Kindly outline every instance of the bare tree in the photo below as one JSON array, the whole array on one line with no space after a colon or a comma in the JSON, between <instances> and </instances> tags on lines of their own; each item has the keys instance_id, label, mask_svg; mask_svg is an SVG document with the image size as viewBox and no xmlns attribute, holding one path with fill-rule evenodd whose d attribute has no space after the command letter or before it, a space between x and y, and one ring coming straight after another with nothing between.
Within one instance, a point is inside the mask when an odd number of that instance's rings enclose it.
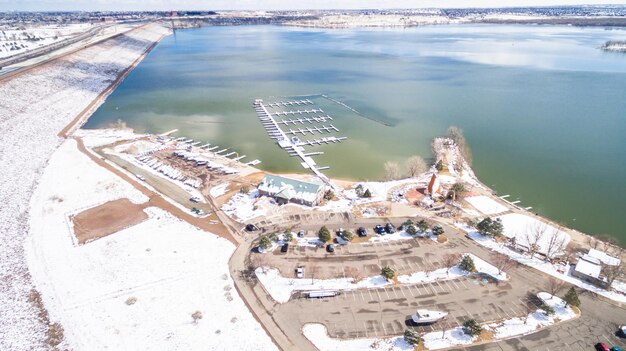
<instances>
[{"instance_id":1,"label":"bare tree","mask_svg":"<svg viewBox=\"0 0 626 351\"><path fill-rule=\"evenodd\" d=\"M619 258L619 263L616 265L612 265L602 264L602 274L606 277L607 283L607 289L610 290L613 283L616 279L625 273L624 265L623 260L625 258L621 254Z\"/></svg>"},{"instance_id":2,"label":"bare tree","mask_svg":"<svg viewBox=\"0 0 626 351\"><path fill-rule=\"evenodd\" d=\"M316 262L312 262L308 265L307 270L310 272L311 276L311 284L315 284L314 283L315 276L319 273L319 267L317 263Z\"/></svg>"},{"instance_id":3,"label":"bare tree","mask_svg":"<svg viewBox=\"0 0 626 351\"><path fill-rule=\"evenodd\" d=\"M350 267L344 267L344 273L345 277L350 278L352 278L354 284L355 283L359 281L363 278L360 271L355 267L348 266Z\"/></svg>"},{"instance_id":4,"label":"bare tree","mask_svg":"<svg viewBox=\"0 0 626 351\"><path fill-rule=\"evenodd\" d=\"M602 243L597 238L590 236L588 236L587 239L587 243L591 248L595 249L599 248L597 247Z\"/></svg>"},{"instance_id":5,"label":"bare tree","mask_svg":"<svg viewBox=\"0 0 626 351\"><path fill-rule=\"evenodd\" d=\"M502 274L502 273L507 271L517 265L517 262L509 257L505 255L497 253L498 252L494 252L491 254L491 258L492 262L498 270L498 274Z\"/></svg>"},{"instance_id":6,"label":"bare tree","mask_svg":"<svg viewBox=\"0 0 626 351\"><path fill-rule=\"evenodd\" d=\"M461 258L461 255L457 253L447 253L443 255L442 262L442 263L447 270L446 272L449 274L449 271L452 266L459 263Z\"/></svg>"},{"instance_id":7,"label":"bare tree","mask_svg":"<svg viewBox=\"0 0 626 351\"><path fill-rule=\"evenodd\" d=\"M537 310L537 306L532 299L528 298L527 298L522 301L524 310L526 313L524 317L524 324L527 324L528 319L531 314Z\"/></svg>"},{"instance_id":8,"label":"bare tree","mask_svg":"<svg viewBox=\"0 0 626 351\"><path fill-rule=\"evenodd\" d=\"M564 253L563 260L569 262L578 252L582 250L582 248L578 243L577 245L574 241L570 241L566 246L564 250Z\"/></svg>"},{"instance_id":9,"label":"bare tree","mask_svg":"<svg viewBox=\"0 0 626 351\"><path fill-rule=\"evenodd\" d=\"M467 163L471 165L472 161L472 155L471 150L469 146L465 137L462 129L456 126L450 126L447 131L447 136L452 139L458 148L462 156L463 156Z\"/></svg>"},{"instance_id":10,"label":"bare tree","mask_svg":"<svg viewBox=\"0 0 626 351\"><path fill-rule=\"evenodd\" d=\"M547 224L542 222L538 222L526 230L525 237L531 257L532 259L539 249L540 249L539 244L542 238L547 230Z\"/></svg>"},{"instance_id":11,"label":"bare tree","mask_svg":"<svg viewBox=\"0 0 626 351\"><path fill-rule=\"evenodd\" d=\"M409 174L410 177L414 177L424 172L428 169L427 165L423 158L417 155L408 158L405 165Z\"/></svg>"},{"instance_id":12,"label":"bare tree","mask_svg":"<svg viewBox=\"0 0 626 351\"><path fill-rule=\"evenodd\" d=\"M384 165L386 180L395 180L400 178L401 176L400 166L396 162L386 161Z\"/></svg>"},{"instance_id":13,"label":"bare tree","mask_svg":"<svg viewBox=\"0 0 626 351\"><path fill-rule=\"evenodd\" d=\"M253 268L262 268L263 272L265 272L265 271L268 266L268 259L266 255L262 254L256 254L258 255L253 255L251 259L251 264Z\"/></svg>"},{"instance_id":14,"label":"bare tree","mask_svg":"<svg viewBox=\"0 0 626 351\"><path fill-rule=\"evenodd\" d=\"M564 289L566 285L565 281L551 276L551 277L548 278L547 286L547 290L549 291L551 295L555 296L559 294Z\"/></svg>"},{"instance_id":15,"label":"bare tree","mask_svg":"<svg viewBox=\"0 0 626 351\"><path fill-rule=\"evenodd\" d=\"M562 252L566 245L567 237L561 232L560 227L546 232L547 241L546 254L546 261L553 259L557 255Z\"/></svg>"}]
</instances>

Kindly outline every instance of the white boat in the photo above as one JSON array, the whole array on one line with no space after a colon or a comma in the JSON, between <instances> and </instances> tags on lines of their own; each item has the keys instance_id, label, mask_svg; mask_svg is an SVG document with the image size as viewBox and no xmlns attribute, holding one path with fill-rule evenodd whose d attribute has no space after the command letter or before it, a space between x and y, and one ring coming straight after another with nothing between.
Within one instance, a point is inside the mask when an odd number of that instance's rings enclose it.
<instances>
[{"instance_id":1,"label":"white boat","mask_svg":"<svg viewBox=\"0 0 626 351\"><path fill-rule=\"evenodd\" d=\"M447 312L436 311L424 310L417 310L415 314L412 315L412 322L419 324L430 323L434 323L440 320L445 318L448 314Z\"/></svg>"}]
</instances>

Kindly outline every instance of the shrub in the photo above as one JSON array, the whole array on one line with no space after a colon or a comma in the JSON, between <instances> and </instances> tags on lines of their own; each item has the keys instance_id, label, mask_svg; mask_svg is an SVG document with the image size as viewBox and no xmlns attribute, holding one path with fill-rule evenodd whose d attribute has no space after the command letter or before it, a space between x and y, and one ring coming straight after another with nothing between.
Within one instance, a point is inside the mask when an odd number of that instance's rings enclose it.
<instances>
[{"instance_id":1,"label":"shrub","mask_svg":"<svg viewBox=\"0 0 626 351\"><path fill-rule=\"evenodd\" d=\"M550 316L555 314L555 312L554 308L549 305L545 303L544 303L541 308L547 316Z\"/></svg>"},{"instance_id":2,"label":"shrub","mask_svg":"<svg viewBox=\"0 0 626 351\"><path fill-rule=\"evenodd\" d=\"M130 306L131 305L135 304L137 300L137 298L135 297L129 297L125 302L125 304Z\"/></svg>"},{"instance_id":3,"label":"shrub","mask_svg":"<svg viewBox=\"0 0 626 351\"><path fill-rule=\"evenodd\" d=\"M476 270L474 262L471 256L467 255L463 256L463 257L459 266L462 270L469 272L475 272Z\"/></svg>"},{"instance_id":4,"label":"shrub","mask_svg":"<svg viewBox=\"0 0 626 351\"><path fill-rule=\"evenodd\" d=\"M463 324L463 332L468 335L472 336L476 336L479 335L482 329L481 327L476 320L472 319L468 319L470 320L466 320Z\"/></svg>"},{"instance_id":5,"label":"shrub","mask_svg":"<svg viewBox=\"0 0 626 351\"><path fill-rule=\"evenodd\" d=\"M407 226L406 231L408 234L413 235L417 234L417 229L415 225L411 224Z\"/></svg>"},{"instance_id":6,"label":"shrub","mask_svg":"<svg viewBox=\"0 0 626 351\"><path fill-rule=\"evenodd\" d=\"M342 238L347 241L351 241L354 237L354 235L351 231L347 230L346 230L341 233Z\"/></svg>"},{"instance_id":7,"label":"shrub","mask_svg":"<svg viewBox=\"0 0 626 351\"><path fill-rule=\"evenodd\" d=\"M407 329L404 333L404 339L407 343L411 345L415 345L419 344L420 340L420 336L419 335L416 331L411 329Z\"/></svg>"},{"instance_id":8,"label":"shrub","mask_svg":"<svg viewBox=\"0 0 626 351\"><path fill-rule=\"evenodd\" d=\"M360 197L363 197L364 193L364 189L362 184L358 184L356 188L355 189L356 195Z\"/></svg>"},{"instance_id":9,"label":"shrub","mask_svg":"<svg viewBox=\"0 0 626 351\"><path fill-rule=\"evenodd\" d=\"M444 229L439 225L435 225L432 227L432 231L433 235L440 235L444 233Z\"/></svg>"},{"instance_id":10,"label":"shrub","mask_svg":"<svg viewBox=\"0 0 626 351\"><path fill-rule=\"evenodd\" d=\"M249 187L246 185L245 185L240 188L240 193L247 194L249 193Z\"/></svg>"},{"instance_id":11,"label":"shrub","mask_svg":"<svg viewBox=\"0 0 626 351\"><path fill-rule=\"evenodd\" d=\"M334 198L334 194L332 190L328 189L324 194L324 200L330 201L331 200Z\"/></svg>"},{"instance_id":12,"label":"shrub","mask_svg":"<svg viewBox=\"0 0 626 351\"><path fill-rule=\"evenodd\" d=\"M435 167L437 171L442 171L443 169L443 165L442 160L440 160L436 163Z\"/></svg>"},{"instance_id":13,"label":"shrub","mask_svg":"<svg viewBox=\"0 0 626 351\"><path fill-rule=\"evenodd\" d=\"M422 233L424 233L430 226L428 222L423 219L416 223L416 225L418 230Z\"/></svg>"},{"instance_id":14,"label":"shrub","mask_svg":"<svg viewBox=\"0 0 626 351\"><path fill-rule=\"evenodd\" d=\"M199 320L203 318L202 312L198 311L196 311L192 314L192 318L194 323L198 323Z\"/></svg>"},{"instance_id":15,"label":"shrub","mask_svg":"<svg viewBox=\"0 0 626 351\"><path fill-rule=\"evenodd\" d=\"M390 280L394 278L395 276L395 272L392 268L388 266L384 266L381 270L381 275L387 279L388 280Z\"/></svg>"},{"instance_id":16,"label":"shrub","mask_svg":"<svg viewBox=\"0 0 626 351\"><path fill-rule=\"evenodd\" d=\"M331 234L327 227L326 226L322 226L318 232L318 236L321 241L325 243L331 240Z\"/></svg>"},{"instance_id":17,"label":"shrub","mask_svg":"<svg viewBox=\"0 0 626 351\"><path fill-rule=\"evenodd\" d=\"M276 233L272 233L269 235L269 239L272 241L278 241L278 234Z\"/></svg>"}]
</instances>

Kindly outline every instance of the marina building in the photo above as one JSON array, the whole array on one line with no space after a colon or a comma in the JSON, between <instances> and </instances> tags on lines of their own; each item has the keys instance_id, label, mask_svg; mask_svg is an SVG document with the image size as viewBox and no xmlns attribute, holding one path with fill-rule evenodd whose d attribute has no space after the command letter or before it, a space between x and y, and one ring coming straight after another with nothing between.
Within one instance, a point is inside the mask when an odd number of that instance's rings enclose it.
<instances>
[{"instance_id":1,"label":"marina building","mask_svg":"<svg viewBox=\"0 0 626 351\"><path fill-rule=\"evenodd\" d=\"M273 175L266 175L258 186L259 194L272 197L280 204L285 204L290 202L310 206L314 206L320 203L324 193L324 186L321 184L301 181L285 177Z\"/></svg>"}]
</instances>

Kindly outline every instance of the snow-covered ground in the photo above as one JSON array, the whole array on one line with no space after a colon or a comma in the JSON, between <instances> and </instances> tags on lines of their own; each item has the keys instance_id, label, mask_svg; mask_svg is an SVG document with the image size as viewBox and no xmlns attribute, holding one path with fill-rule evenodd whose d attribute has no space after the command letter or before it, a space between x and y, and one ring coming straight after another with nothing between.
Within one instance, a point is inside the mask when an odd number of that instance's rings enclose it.
<instances>
[{"instance_id":1,"label":"snow-covered ground","mask_svg":"<svg viewBox=\"0 0 626 351\"><path fill-rule=\"evenodd\" d=\"M527 318L513 318L485 325L482 327L493 332L496 340L533 333L544 327L565 321L577 317L570 307L565 307L562 300L542 291L538 295L546 304L551 306L555 311L555 315L547 316L541 309L529 314ZM388 351L406 351L413 350L413 346L407 343L402 336L380 339L375 338L339 339L330 337L325 326L321 324L306 324L303 328L303 334L321 351L350 351L365 350ZM462 327L456 327L444 332L436 331L420 335L427 350L441 349L472 344L477 338L468 335L463 332Z\"/></svg>"},{"instance_id":2,"label":"snow-covered ground","mask_svg":"<svg viewBox=\"0 0 626 351\"><path fill-rule=\"evenodd\" d=\"M506 211L509 209L505 206L500 204L494 200L486 196L473 196L471 197L466 197L465 200L482 213L487 215L491 215L501 213Z\"/></svg>"},{"instance_id":3,"label":"snow-covered ground","mask_svg":"<svg viewBox=\"0 0 626 351\"><path fill-rule=\"evenodd\" d=\"M85 146L91 148L107 145L124 140L131 140L141 138L147 136L142 134L135 134L132 129L79 129L73 134L82 138Z\"/></svg>"},{"instance_id":4,"label":"snow-covered ground","mask_svg":"<svg viewBox=\"0 0 626 351\"><path fill-rule=\"evenodd\" d=\"M48 45L52 43L57 42L73 37L90 29L93 25L89 23L75 23L77 24L57 25L46 25L25 27L21 28L9 27L0 27L0 58L16 55L36 48Z\"/></svg>"},{"instance_id":5,"label":"snow-covered ground","mask_svg":"<svg viewBox=\"0 0 626 351\"><path fill-rule=\"evenodd\" d=\"M262 206L257 205L255 200L258 198L258 190L252 190L249 194L237 193L225 204L221 207L224 213L239 220L239 221L244 222L249 220L266 214L266 209Z\"/></svg>"},{"instance_id":6,"label":"snow-covered ground","mask_svg":"<svg viewBox=\"0 0 626 351\"><path fill-rule=\"evenodd\" d=\"M220 184L210 189L210 195L214 198L220 197L221 196L225 194L230 183L229 182L225 182L225 183Z\"/></svg>"},{"instance_id":7,"label":"snow-covered ground","mask_svg":"<svg viewBox=\"0 0 626 351\"><path fill-rule=\"evenodd\" d=\"M34 187L48 159L60 142L57 133L70 122L83 110L127 67L140 56L149 45L168 30L164 28L154 25L88 48L59 60L0 83L1 108L0 113L0 129L3 133L0 142L0 201L3 205L0 214L0 235L3 243L0 247L0 271L2 275L0 282L0 350L31 350L48 349L44 343L47 327L41 324L28 298L30 291L34 288L27 267L23 248L28 229L28 205Z\"/></svg>"},{"instance_id":8,"label":"snow-covered ground","mask_svg":"<svg viewBox=\"0 0 626 351\"><path fill-rule=\"evenodd\" d=\"M465 225L457 224L458 227L466 231L469 237L479 244L492 250L508 256L521 263L539 270L550 275L568 282L579 287L593 292L613 300L624 303L626 302L626 295L613 291L609 291L596 287L596 286L581 280L571 275L570 270L566 269L564 273L559 270L557 266L547 262L537 257L532 258L528 255L513 250L501 243L497 243L491 238L481 235L473 228L469 228Z\"/></svg>"},{"instance_id":9,"label":"snow-covered ground","mask_svg":"<svg viewBox=\"0 0 626 351\"><path fill-rule=\"evenodd\" d=\"M60 346L78 350L104 349L119 350L183 350L208 349L275 350L273 343L249 311L235 290L228 269L228 260L235 248L229 241L201 230L157 208L148 208L149 220L82 246L74 245L66 218L67 214L92 205L125 196L136 202L148 201L145 196L113 174L95 164L75 148L75 141L67 140L54 154L40 181L31 203L30 237L26 246L29 268L52 320L60 322L65 330L65 342ZM198 310L204 317L194 322L192 316Z\"/></svg>"},{"instance_id":10,"label":"snow-covered ground","mask_svg":"<svg viewBox=\"0 0 626 351\"><path fill-rule=\"evenodd\" d=\"M562 249L564 249L570 240L570 236L563 231L549 224L543 222L535 218L526 215L515 213L511 213L497 217L503 221L502 222L504 228L503 233L507 238L515 238L515 242L519 245L524 245L529 248L531 242L538 245L538 252L546 254L550 251L555 251L549 249L551 239L554 235L561 240ZM540 231L539 241L535 241L534 236ZM552 258L558 252L551 252Z\"/></svg>"},{"instance_id":11,"label":"snow-covered ground","mask_svg":"<svg viewBox=\"0 0 626 351\"><path fill-rule=\"evenodd\" d=\"M258 267L255 272L259 280L265 289L272 297L276 301L280 303L286 303L295 291L330 290L346 291L360 289L378 288L394 284L382 276L378 275L365 278L355 283L352 278L321 279L300 278L302 279L282 277L278 269L264 267ZM428 272L415 272L409 275L400 275L397 279L399 284L407 284L428 283L440 280L448 280L472 274L487 274L498 280L507 280L508 277L505 272L499 273L496 267L477 257L471 254L466 254L473 258L477 272L471 273L461 270L458 266L450 267L450 269L443 268ZM305 267L305 277L306 275L306 265Z\"/></svg>"}]
</instances>

